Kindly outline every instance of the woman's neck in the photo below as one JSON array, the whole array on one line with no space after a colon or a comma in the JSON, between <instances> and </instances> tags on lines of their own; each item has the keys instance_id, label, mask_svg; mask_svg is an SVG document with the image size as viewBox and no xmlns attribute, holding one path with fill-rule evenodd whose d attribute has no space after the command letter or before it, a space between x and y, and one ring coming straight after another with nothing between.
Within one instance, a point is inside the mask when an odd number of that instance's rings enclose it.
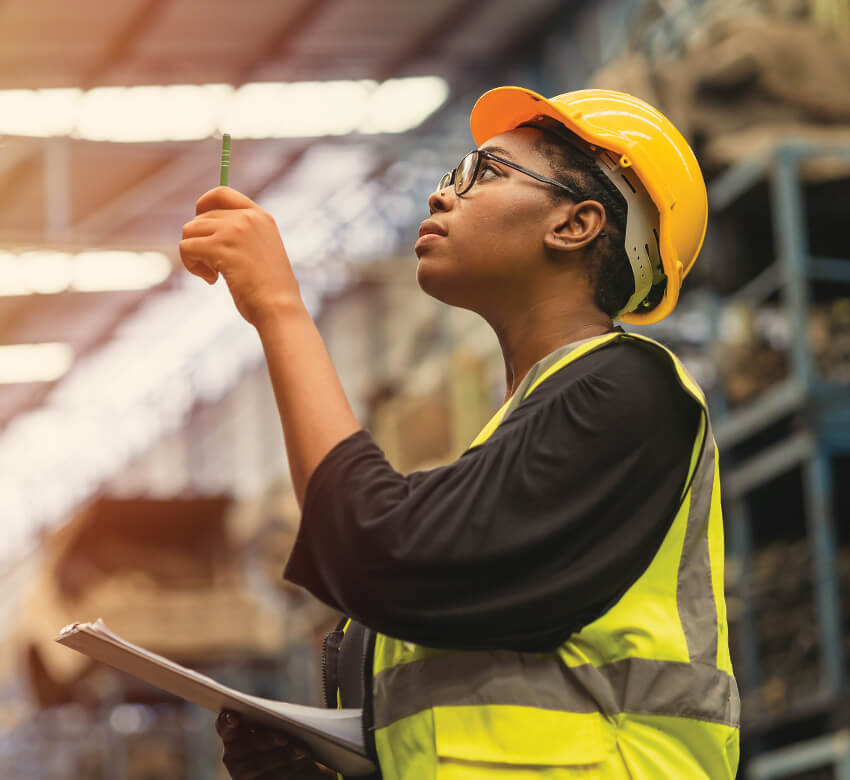
<instances>
[{"instance_id":1,"label":"woman's neck","mask_svg":"<svg viewBox=\"0 0 850 780\"><path fill-rule=\"evenodd\" d=\"M606 333L613 327L612 319L599 310L593 309L578 316L572 315L556 318L541 317L542 312L532 310L509 326L496 331L504 358L506 375L506 401L513 395L522 380L534 364L561 346Z\"/></svg>"}]
</instances>

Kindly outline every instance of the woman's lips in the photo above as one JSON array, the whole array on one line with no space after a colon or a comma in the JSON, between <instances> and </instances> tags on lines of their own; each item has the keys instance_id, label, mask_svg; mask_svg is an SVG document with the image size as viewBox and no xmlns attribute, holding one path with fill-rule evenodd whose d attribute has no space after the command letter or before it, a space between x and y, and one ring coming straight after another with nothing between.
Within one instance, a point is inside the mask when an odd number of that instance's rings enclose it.
<instances>
[{"instance_id":1,"label":"woman's lips","mask_svg":"<svg viewBox=\"0 0 850 780\"><path fill-rule=\"evenodd\" d=\"M432 241L437 239L441 239L445 237L444 235L437 233L423 233L416 242L414 246L414 251L428 243Z\"/></svg>"},{"instance_id":2,"label":"woman's lips","mask_svg":"<svg viewBox=\"0 0 850 780\"><path fill-rule=\"evenodd\" d=\"M420 224L419 233L419 238L414 246L414 250L422 246L435 239L442 238L447 235L447 231L434 220L427 219Z\"/></svg>"}]
</instances>

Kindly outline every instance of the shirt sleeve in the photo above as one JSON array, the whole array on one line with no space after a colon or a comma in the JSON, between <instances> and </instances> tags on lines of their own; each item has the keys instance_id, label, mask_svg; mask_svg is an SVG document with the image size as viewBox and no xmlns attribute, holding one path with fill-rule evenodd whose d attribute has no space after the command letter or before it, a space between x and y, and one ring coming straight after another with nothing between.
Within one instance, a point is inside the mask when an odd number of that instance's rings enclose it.
<instances>
[{"instance_id":1,"label":"shirt sleeve","mask_svg":"<svg viewBox=\"0 0 850 780\"><path fill-rule=\"evenodd\" d=\"M317 467L307 486L301 526L283 576L313 593L317 598L381 633L433 647L543 651L552 649L607 610L650 564L679 506L701 411L678 384L669 363L642 346L619 342L576 361L544 381L507 417L488 440L445 467L403 475L393 469L367 431L360 430L337 445Z\"/></svg>"}]
</instances>

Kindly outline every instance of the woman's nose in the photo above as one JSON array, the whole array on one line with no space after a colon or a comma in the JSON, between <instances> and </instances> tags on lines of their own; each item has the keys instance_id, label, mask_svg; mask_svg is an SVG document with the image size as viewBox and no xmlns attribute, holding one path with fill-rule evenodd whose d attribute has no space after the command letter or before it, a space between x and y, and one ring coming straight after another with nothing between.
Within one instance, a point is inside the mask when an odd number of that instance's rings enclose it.
<instances>
[{"instance_id":1,"label":"woman's nose","mask_svg":"<svg viewBox=\"0 0 850 780\"><path fill-rule=\"evenodd\" d=\"M450 207L450 200L454 195L453 189L451 187L436 190L428 197L428 205L430 214L448 210Z\"/></svg>"}]
</instances>

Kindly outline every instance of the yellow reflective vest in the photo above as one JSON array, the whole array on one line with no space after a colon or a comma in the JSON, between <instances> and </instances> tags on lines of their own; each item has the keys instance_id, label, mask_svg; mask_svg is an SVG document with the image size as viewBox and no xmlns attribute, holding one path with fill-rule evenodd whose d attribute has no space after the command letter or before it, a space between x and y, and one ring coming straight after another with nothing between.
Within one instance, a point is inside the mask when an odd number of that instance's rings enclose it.
<instances>
[{"instance_id":1,"label":"yellow reflective vest","mask_svg":"<svg viewBox=\"0 0 850 780\"><path fill-rule=\"evenodd\" d=\"M703 393L671 351L656 342L632 334L612 333L561 348L536 365L513 395L470 445L478 446L491 435L504 417L546 378L573 361L618 339L636 341L664 354L679 382L703 410L679 509L650 566L606 613L574 634L556 650L544 653L438 650L378 634L374 641L371 708L375 749L384 780L532 780L656 778L730 780L735 777L739 753L738 733L740 702L730 660L723 583L723 534L716 450Z\"/></svg>"}]
</instances>

